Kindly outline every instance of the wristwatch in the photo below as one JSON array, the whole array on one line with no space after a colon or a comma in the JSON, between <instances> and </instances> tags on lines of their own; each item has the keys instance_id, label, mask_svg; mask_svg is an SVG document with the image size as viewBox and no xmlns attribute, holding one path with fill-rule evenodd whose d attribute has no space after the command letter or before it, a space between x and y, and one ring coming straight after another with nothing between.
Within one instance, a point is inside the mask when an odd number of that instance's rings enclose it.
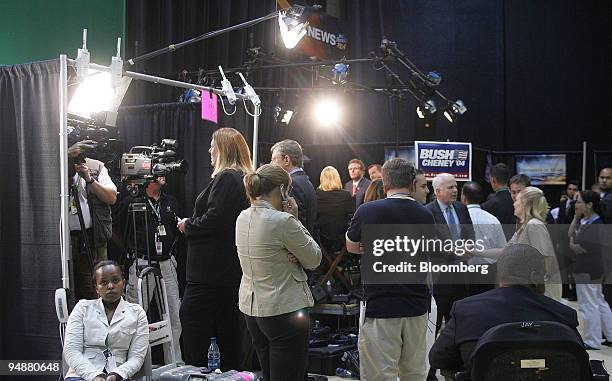
<instances>
[{"instance_id":1,"label":"wristwatch","mask_svg":"<svg viewBox=\"0 0 612 381\"><path fill-rule=\"evenodd\" d=\"M95 180L96 179L92 176L89 181L86 181L87 186L88 185L92 184Z\"/></svg>"}]
</instances>

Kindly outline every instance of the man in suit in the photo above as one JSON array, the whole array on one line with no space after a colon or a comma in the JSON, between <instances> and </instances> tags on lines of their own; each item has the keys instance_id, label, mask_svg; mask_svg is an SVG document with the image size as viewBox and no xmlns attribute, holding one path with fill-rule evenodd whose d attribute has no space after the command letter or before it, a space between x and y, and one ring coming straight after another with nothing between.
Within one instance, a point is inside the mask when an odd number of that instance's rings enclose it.
<instances>
[{"instance_id":1,"label":"man in suit","mask_svg":"<svg viewBox=\"0 0 612 381\"><path fill-rule=\"evenodd\" d=\"M455 303L451 312L451 318L434 344L429 354L430 363L439 369L471 369L470 358L478 340L487 330L500 324L525 321L554 321L567 325L580 337L577 329L578 323L576 311L544 295L545 273L544 257L535 249L528 245L520 244L507 245L497 262L500 287L482 294L471 296Z\"/></svg>"},{"instance_id":2,"label":"man in suit","mask_svg":"<svg viewBox=\"0 0 612 381\"><path fill-rule=\"evenodd\" d=\"M497 163L492 167L490 175L490 183L492 188L495 193L485 202L481 204L482 210L488 212L497 218L502 225L506 239L509 240L514 235L516 220L514 215L513 200L508 186L508 182L510 175L510 170L506 164L502 163Z\"/></svg>"},{"instance_id":3,"label":"man in suit","mask_svg":"<svg viewBox=\"0 0 612 381\"><path fill-rule=\"evenodd\" d=\"M345 185L344 189L350 192L355 200L355 205L357 209L363 202L364 200L365 193L371 181L364 176L365 171L365 167L364 162L356 158L349 161L348 165L348 169L349 175L351 179Z\"/></svg>"},{"instance_id":4,"label":"man in suit","mask_svg":"<svg viewBox=\"0 0 612 381\"><path fill-rule=\"evenodd\" d=\"M574 180L569 180L567 184L565 193L561 196L558 215L556 219L556 224L571 224L572 220L573 220L575 211L573 202L575 194L578 192L579 188L578 181Z\"/></svg>"},{"instance_id":5,"label":"man in suit","mask_svg":"<svg viewBox=\"0 0 612 381\"><path fill-rule=\"evenodd\" d=\"M293 140L288 139L275 143L271 149L272 154L271 163L280 166L289 173L292 179L292 189L291 196L294 197L298 206L298 218L317 242L318 238L315 234L315 224L317 213L317 198L315 189L310 181L308 176L303 169L303 150L299 143Z\"/></svg>"},{"instance_id":6,"label":"man in suit","mask_svg":"<svg viewBox=\"0 0 612 381\"><path fill-rule=\"evenodd\" d=\"M433 179L433 188L437 199L426 205L426 206L435 218L437 238L443 241L450 240L456 241L461 240L475 239L475 234L469 212L466 206L457 201L457 183L454 176L447 173L441 173ZM434 280L434 287L433 291L438 309L436 328L440 329L443 318L446 322L450 317L450 311L454 302L469 295L465 277L458 273L441 273ZM451 252L437 254L435 260L443 264L457 264L462 260L468 259Z\"/></svg>"}]
</instances>

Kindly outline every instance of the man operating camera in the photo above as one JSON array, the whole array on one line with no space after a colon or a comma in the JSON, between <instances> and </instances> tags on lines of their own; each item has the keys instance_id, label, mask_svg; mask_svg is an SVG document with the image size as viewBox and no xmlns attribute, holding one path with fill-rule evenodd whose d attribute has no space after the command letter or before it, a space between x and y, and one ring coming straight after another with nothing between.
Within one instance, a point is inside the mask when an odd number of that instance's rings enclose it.
<instances>
[{"instance_id":1,"label":"man operating camera","mask_svg":"<svg viewBox=\"0 0 612 381\"><path fill-rule=\"evenodd\" d=\"M71 252L73 265L75 296L76 300L83 299L93 299L97 297L93 282L93 267L96 263L107 259L107 242L112 234L111 206L117 201L117 189L110 177L108 171L102 162L87 157L87 153L95 143L91 141L82 141L72 145L68 150L69 166L70 207L69 224L71 235Z\"/></svg>"}]
</instances>

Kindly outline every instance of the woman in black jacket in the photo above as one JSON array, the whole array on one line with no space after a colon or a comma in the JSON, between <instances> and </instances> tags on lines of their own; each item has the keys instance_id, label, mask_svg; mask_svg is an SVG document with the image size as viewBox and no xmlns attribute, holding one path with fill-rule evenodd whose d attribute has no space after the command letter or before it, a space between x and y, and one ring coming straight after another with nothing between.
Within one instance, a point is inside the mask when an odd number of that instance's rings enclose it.
<instances>
[{"instance_id":1,"label":"woman in black jacket","mask_svg":"<svg viewBox=\"0 0 612 381\"><path fill-rule=\"evenodd\" d=\"M320 185L316 191L317 199L317 226L319 230L320 241L327 251L332 252L339 251L343 246L345 240L344 236L347 230L350 219L355 211L355 203L349 191L344 191L338 171L332 166L327 166L321 171L320 178Z\"/></svg>"},{"instance_id":2,"label":"woman in black jacket","mask_svg":"<svg viewBox=\"0 0 612 381\"><path fill-rule=\"evenodd\" d=\"M184 234L188 241L187 260L187 284L180 310L180 317L183 331L184 359L187 364L198 366L207 366L207 353L211 337L216 337L221 355L221 370L239 369L240 339L240 313L238 309L238 292L242 274L235 244L235 226L238 215L250 206L243 184L243 178L245 174L253 171L249 149L243 136L237 130L230 128L221 128L213 134L210 147L211 163L214 168L211 182L196 198L193 216L179 222L178 227Z\"/></svg>"}]
</instances>

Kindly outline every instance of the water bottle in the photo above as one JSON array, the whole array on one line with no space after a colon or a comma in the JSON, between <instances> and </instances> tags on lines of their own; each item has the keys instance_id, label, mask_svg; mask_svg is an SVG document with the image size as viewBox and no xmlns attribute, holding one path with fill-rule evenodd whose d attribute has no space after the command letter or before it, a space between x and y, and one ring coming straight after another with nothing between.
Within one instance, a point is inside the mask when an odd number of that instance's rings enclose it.
<instances>
[{"instance_id":1,"label":"water bottle","mask_svg":"<svg viewBox=\"0 0 612 381\"><path fill-rule=\"evenodd\" d=\"M351 378L353 377L353 373L346 369L340 367L336 369L335 374L337 376L343 378Z\"/></svg>"},{"instance_id":2,"label":"water bottle","mask_svg":"<svg viewBox=\"0 0 612 381\"><path fill-rule=\"evenodd\" d=\"M211 343L208 350L208 368L212 370L220 369L220 353L219 348L216 341L216 337L212 337L211 339Z\"/></svg>"}]
</instances>

